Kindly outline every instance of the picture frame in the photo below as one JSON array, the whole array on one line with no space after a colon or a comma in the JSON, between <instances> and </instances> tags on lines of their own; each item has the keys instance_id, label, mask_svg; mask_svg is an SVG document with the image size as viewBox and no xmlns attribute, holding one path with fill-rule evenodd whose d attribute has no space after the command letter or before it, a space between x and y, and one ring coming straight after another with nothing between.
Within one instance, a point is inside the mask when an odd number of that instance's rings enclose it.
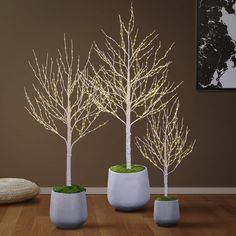
<instances>
[{"instance_id":1,"label":"picture frame","mask_svg":"<svg viewBox=\"0 0 236 236\"><path fill-rule=\"evenodd\" d=\"M197 61L196 70L197 74L196 83L196 88L199 90L236 90L236 13L236 0L224 1L226 0L197 0L197 11L196 42L197 50L196 48Z\"/></svg>"}]
</instances>

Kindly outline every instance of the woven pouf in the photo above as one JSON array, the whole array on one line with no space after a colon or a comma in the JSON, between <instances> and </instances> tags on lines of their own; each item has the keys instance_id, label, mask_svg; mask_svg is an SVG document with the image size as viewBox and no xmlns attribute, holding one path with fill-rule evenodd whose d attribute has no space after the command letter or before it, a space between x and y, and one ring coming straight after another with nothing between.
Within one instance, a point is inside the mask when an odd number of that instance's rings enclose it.
<instances>
[{"instance_id":1,"label":"woven pouf","mask_svg":"<svg viewBox=\"0 0 236 236\"><path fill-rule=\"evenodd\" d=\"M16 178L0 178L0 204L11 203L19 202L30 199L38 195L39 193L39 187L34 183L28 180Z\"/></svg>"}]
</instances>

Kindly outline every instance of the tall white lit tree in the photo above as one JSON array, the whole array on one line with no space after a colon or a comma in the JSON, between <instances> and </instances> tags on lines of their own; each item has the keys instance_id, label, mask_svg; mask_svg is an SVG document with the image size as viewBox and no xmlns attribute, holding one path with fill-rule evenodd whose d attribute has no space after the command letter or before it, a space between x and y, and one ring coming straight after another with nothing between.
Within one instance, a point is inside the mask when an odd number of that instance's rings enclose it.
<instances>
[{"instance_id":1,"label":"tall white lit tree","mask_svg":"<svg viewBox=\"0 0 236 236\"><path fill-rule=\"evenodd\" d=\"M100 110L111 114L125 125L126 135L126 168L131 169L131 129L134 124L149 115L157 113L162 110L173 97L165 95L172 94L179 85L167 81L168 69L171 62L166 60L167 56L173 45L166 51L161 54L161 41L156 46L155 41L159 34L154 31L149 34L141 40L138 39L138 29L135 29L133 8L131 4L131 15L127 26L119 15L120 31L120 38L117 40L111 37L104 32L105 40L105 50L102 50L95 42L95 50L103 65L99 68L99 74L94 67L92 67L96 75L96 80L94 84L100 95L96 103Z\"/></svg>"},{"instance_id":2,"label":"tall white lit tree","mask_svg":"<svg viewBox=\"0 0 236 236\"><path fill-rule=\"evenodd\" d=\"M155 166L162 171L164 178L164 195L168 197L168 178L169 174L173 173L178 166L185 157L192 152L195 142L195 141L188 143L188 136L190 131L187 126L185 129L183 119L179 122L178 116L179 104L179 100L176 99L170 108L165 107L157 116L150 116L148 119L148 123L147 127L146 134L142 139L137 137L136 138L136 144L142 155L147 159Z\"/></svg>"},{"instance_id":3,"label":"tall white lit tree","mask_svg":"<svg viewBox=\"0 0 236 236\"><path fill-rule=\"evenodd\" d=\"M64 49L62 50L58 49L58 56L55 58L49 58L48 54L44 63L40 64L35 53L34 52L35 65L29 64L33 72L33 73L36 84L33 83L33 87L34 95L29 96L25 88L25 95L29 105L26 108L30 115L46 129L52 132L61 138L65 142L67 150L66 161L66 185L71 187L71 163L73 146L83 137L87 134L99 128L104 124L97 125L93 123L99 115L100 111L94 104L94 99L97 95L93 87L86 82L90 78L87 67L89 63L90 54L83 68L80 67L80 60L79 56L74 57L73 46L73 41L71 40L69 48L67 48L67 43L65 35L64 38Z\"/></svg>"}]
</instances>

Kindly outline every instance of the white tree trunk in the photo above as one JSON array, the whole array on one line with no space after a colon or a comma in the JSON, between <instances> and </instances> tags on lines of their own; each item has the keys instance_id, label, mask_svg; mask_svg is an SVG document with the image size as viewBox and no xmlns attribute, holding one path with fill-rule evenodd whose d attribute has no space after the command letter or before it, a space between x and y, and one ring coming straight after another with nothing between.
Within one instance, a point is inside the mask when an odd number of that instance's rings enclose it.
<instances>
[{"instance_id":1,"label":"white tree trunk","mask_svg":"<svg viewBox=\"0 0 236 236\"><path fill-rule=\"evenodd\" d=\"M67 152L66 175L66 184L67 186L71 186L72 183L71 178L71 168L72 150L72 139L71 122L71 114L70 99L69 94L68 92L67 103ZM70 88L70 85L68 81L68 88Z\"/></svg>"},{"instance_id":2,"label":"white tree trunk","mask_svg":"<svg viewBox=\"0 0 236 236\"><path fill-rule=\"evenodd\" d=\"M67 154L66 169L66 184L67 186L71 186L71 165L72 151L72 147L71 142L69 143L67 143Z\"/></svg>"},{"instance_id":3,"label":"white tree trunk","mask_svg":"<svg viewBox=\"0 0 236 236\"><path fill-rule=\"evenodd\" d=\"M131 127L130 114L130 110L127 109L126 120L126 168L131 169Z\"/></svg>"},{"instance_id":4,"label":"white tree trunk","mask_svg":"<svg viewBox=\"0 0 236 236\"><path fill-rule=\"evenodd\" d=\"M164 167L164 196L168 196L168 167Z\"/></svg>"},{"instance_id":5,"label":"white tree trunk","mask_svg":"<svg viewBox=\"0 0 236 236\"><path fill-rule=\"evenodd\" d=\"M165 137L164 142L164 196L168 196L168 169L167 154L167 125L168 123L166 122L164 137Z\"/></svg>"},{"instance_id":6,"label":"white tree trunk","mask_svg":"<svg viewBox=\"0 0 236 236\"><path fill-rule=\"evenodd\" d=\"M127 82L126 107L126 168L131 169L131 100L130 102L131 96L131 91L130 72L130 36L128 33L128 57L127 76Z\"/></svg>"},{"instance_id":7,"label":"white tree trunk","mask_svg":"<svg viewBox=\"0 0 236 236\"><path fill-rule=\"evenodd\" d=\"M72 177L71 172L71 167L72 151L72 141L71 124L71 116L70 112L68 112L67 117L67 152L66 175L66 184L67 186L71 186L71 175Z\"/></svg>"}]
</instances>

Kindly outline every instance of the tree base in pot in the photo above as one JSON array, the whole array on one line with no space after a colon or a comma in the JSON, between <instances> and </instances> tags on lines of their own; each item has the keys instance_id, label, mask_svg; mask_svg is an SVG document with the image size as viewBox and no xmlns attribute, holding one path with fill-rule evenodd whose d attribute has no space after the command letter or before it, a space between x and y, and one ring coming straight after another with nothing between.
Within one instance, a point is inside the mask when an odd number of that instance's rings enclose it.
<instances>
[{"instance_id":1,"label":"tree base in pot","mask_svg":"<svg viewBox=\"0 0 236 236\"><path fill-rule=\"evenodd\" d=\"M155 200L154 207L154 220L159 226L166 227L172 227L177 225L179 221L180 217L179 205L179 201L177 200L170 200L166 201L160 200Z\"/></svg>"},{"instance_id":2,"label":"tree base in pot","mask_svg":"<svg viewBox=\"0 0 236 236\"><path fill-rule=\"evenodd\" d=\"M66 193L56 192L52 190L51 194L50 209L50 218L53 224L54 224L59 228L77 228L79 227L86 222L87 218L87 208L86 195L85 191L84 191L77 193Z\"/></svg>"},{"instance_id":3,"label":"tree base in pot","mask_svg":"<svg viewBox=\"0 0 236 236\"><path fill-rule=\"evenodd\" d=\"M111 170L111 168L109 169L108 182L108 188L107 192L108 196L108 200L112 207L118 210L125 211L134 211L143 208L150 198L150 190L148 174L146 166L142 171L130 173L118 173Z\"/></svg>"}]
</instances>

